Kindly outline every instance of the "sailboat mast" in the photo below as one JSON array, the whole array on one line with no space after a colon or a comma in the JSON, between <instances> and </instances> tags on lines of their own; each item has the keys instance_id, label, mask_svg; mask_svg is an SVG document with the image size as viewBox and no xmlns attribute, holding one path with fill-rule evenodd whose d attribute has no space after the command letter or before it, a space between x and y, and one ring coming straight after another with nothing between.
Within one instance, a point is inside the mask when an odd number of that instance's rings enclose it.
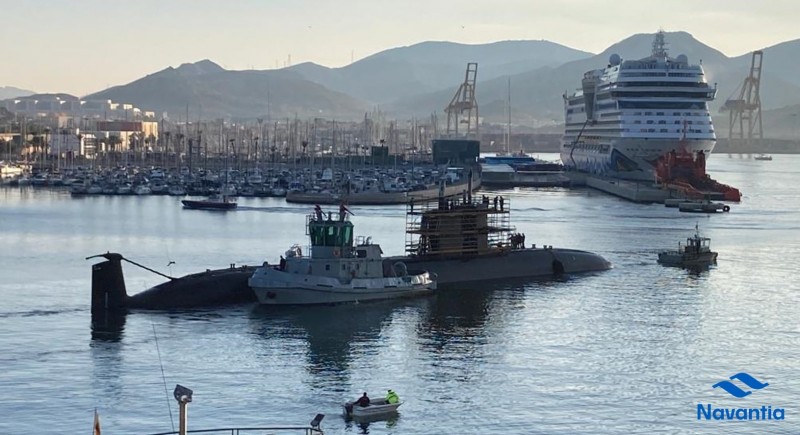
<instances>
[{"instance_id":1,"label":"sailboat mast","mask_svg":"<svg viewBox=\"0 0 800 435\"><path fill-rule=\"evenodd\" d=\"M507 84L507 111L508 117L507 121L506 138L507 152L510 156L510 148L511 126L511 82L509 76Z\"/></svg>"}]
</instances>

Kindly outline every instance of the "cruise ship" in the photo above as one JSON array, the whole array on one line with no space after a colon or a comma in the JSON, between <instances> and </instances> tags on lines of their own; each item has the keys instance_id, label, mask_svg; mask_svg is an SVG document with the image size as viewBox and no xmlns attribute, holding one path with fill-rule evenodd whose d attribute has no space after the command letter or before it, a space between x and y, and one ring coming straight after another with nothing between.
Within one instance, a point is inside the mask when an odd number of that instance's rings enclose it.
<instances>
[{"instance_id":1,"label":"cruise ship","mask_svg":"<svg viewBox=\"0 0 800 435\"><path fill-rule=\"evenodd\" d=\"M650 56L639 60L622 60L618 54L611 54L607 68L587 71L583 76L581 89L571 95L564 95L566 125L561 148L561 158L566 168L599 175L630 180L654 180L656 161L671 150L679 151L683 149L693 154L702 151L707 155L714 149L716 138L708 105L715 98L716 88L708 85L701 65L690 64L687 56L681 54L674 58L668 56L664 34L661 30L655 35Z\"/></svg>"}]
</instances>

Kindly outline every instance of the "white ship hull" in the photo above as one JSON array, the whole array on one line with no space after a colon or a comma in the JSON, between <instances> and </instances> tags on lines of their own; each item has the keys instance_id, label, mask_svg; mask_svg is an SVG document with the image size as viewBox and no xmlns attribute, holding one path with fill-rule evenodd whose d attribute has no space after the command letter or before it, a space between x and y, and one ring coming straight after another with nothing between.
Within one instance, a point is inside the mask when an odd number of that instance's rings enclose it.
<instances>
[{"instance_id":1,"label":"white ship hull","mask_svg":"<svg viewBox=\"0 0 800 435\"><path fill-rule=\"evenodd\" d=\"M281 271L268 267L262 267L251 277L249 283L261 304L272 305L299 305L347 303L420 296L430 294L437 288L427 272L415 275L400 277L370 278L355 278L344 283L339 279L322 276L295 274Z\"/></svg>"},{"instance_id":2,"label":"white ship hull","mask_svg":"<svg viewBox=\"0 0 800 435\"><path fill-rule=\"evenodd\" d=\"M586 72L581 81L581 88L570 95L563 94L565 106L565 132L562 140L561 157L565 168L615 178L651 181L655 179L655 169L658 159L674 149L677 153L683 149L693 154L703 151L707 157L714 148L716 137L708 105L716 97L716 88L708 85L701 65L690 64L687 56L681 54L673 58L668 56L664 34L661 30L655 36L650 56L636 60L624 60L617 54L611 54L607 67Z\"/></svg>"},{"instance_id":3,"label":"white ship hull","mask_svg":"<svg viewBox=\"0 0 800 435\"><path fill-rule=\"evenodd\" d=\"M573 151L569 144L562 145L561 158L564 165L568 170L576 170L602 176L631 180L653 181L655 176L655 163L662 156L673 150L678 151L683 148L692 154L702 150L707 156L713 151L716 141L708 139L702 140L691 140L648 138L618 138L609 140L604 143L600 142L593 148L577 148Z\"/></svg>"}]
</instances>

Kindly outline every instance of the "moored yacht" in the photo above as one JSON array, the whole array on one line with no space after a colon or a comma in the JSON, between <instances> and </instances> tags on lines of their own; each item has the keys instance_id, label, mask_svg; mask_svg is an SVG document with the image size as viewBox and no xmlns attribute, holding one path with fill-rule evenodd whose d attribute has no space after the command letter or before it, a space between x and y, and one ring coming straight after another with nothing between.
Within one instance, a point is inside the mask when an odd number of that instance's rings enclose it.
<instances>
[{"instance_id":1,"label":"moored yacht","mask_svg":"<svg viewBox=\"0 0 800 435\"><path fill-rule=\"evenodd\" d=\"M715 97L716 89L708 86L702 65L690 64L686 55L681 54L674 58L668 56L664 34L661 30L655 36L650 57L636 60L624 60L617 54L610 55L608 67L585 72L580 90L570 95L564 95L566 131L562 139L561 158L566 168L600 175L626 179L652 181L655 175L655 167L659 159L671 151L685 150L692 154L703 151L706 156L714 149L716 138L708 105Z\"/></svg>"}]
</instances>

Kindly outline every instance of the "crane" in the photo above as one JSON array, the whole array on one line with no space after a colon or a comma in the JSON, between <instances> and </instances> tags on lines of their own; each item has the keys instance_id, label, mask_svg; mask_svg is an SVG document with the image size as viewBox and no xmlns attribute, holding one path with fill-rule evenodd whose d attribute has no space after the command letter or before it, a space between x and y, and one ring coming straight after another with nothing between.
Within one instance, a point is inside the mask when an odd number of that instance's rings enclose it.
<instances>
[{"instance_id":1,"label":"crane","mask_svg":"<svg viewBox=\"0 0 800 435\"><path fill-rule=\"evenodd\" d=\"M478 63L468 63L464 81L459 87L452 99L450 103L445 109L447 116L447 136L451 137L455 137L459 136L459 124L466 124L466 130L462 135L468 137L473 134L478 137L478 106L475 96L475 89Z\"/></svg>"},{"instance_id":2,"label":"crane","mask_svg":"<svg viewBox=\"0 0 800 435\"><path fill-rule=\"evenodd\" d=\"M752 53L749 75L745 79L740 88L738 98L726 100L720 111L729 111L729 132L728 137L732 146L735 141L751 150L754 145L760 146L763 138L760 93L760 85L762 66L763 52L759 50ZM753 140L759 141L756 145Z\"/></svg>"}]
</instances>

